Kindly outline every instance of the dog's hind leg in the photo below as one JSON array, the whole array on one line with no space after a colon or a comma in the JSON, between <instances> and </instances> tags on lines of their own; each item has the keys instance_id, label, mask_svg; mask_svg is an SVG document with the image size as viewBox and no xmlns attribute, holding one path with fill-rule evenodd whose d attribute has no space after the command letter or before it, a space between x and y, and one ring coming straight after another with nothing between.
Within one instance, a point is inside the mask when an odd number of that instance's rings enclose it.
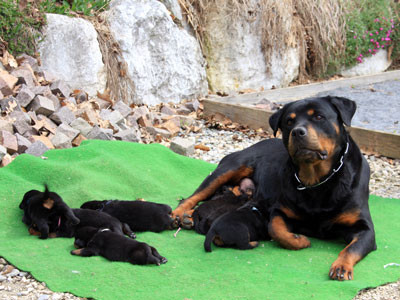
<instances>
[{"instance_id":1,"label":"dog's hind leg","mask_svg":"<svg viewBox=\"0 0 400 300\"><path fill-rule=\"evenodd\" d=\"M165 257L161 256L158 252L154 247L150 246L151 251L152 255L158 259L159 259L160 263L163 264L167 262L168 261Z\"/></svg>"},{"instance_id":2,"label":"dog's hind leg","mask_svg":"<svg viewBox=\"0 0 400 300\"><path fill-rule=\"evenodd\" d=\"M133 239L137 238L136 237L136 234L132 231L129 225L125 223L122 223L122 227L123 233Z\"/></svg>"},{"instance_id":3,"label":"dog's hind leg","mask_svg":"<svg viewBox=\"0 0 400 300\"><path fill-rule=\"evenodd\" d=\"M86 257L95 256L99 254L99 251L97 249L93 248L82 248L80 249L72 250L71 253L73 255L81 256Z\"/></svg>"}]
</instances>

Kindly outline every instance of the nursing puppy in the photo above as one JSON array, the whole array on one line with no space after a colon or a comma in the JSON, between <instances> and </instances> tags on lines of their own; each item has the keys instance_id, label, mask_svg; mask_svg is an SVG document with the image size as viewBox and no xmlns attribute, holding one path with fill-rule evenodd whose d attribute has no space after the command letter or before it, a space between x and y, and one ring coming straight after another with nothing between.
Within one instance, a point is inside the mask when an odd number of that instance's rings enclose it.
<instances>
[{"instance_id":1,"label":"nursing puppy","mask_svg":"<svg viewBox=\"0 0 400 300\"><path fill-rule=\"evenodd\" d=\"M116 218L122 222L128 224L131 229L136 232L150 231L155 232L159 232L177 227L177 224L171 218L171 207L165 204L162 204L138 200L132 201L110 200L98 201L95 200L86 202L81 205L81 208L100 211L108 214Z\"/></svg>"},{"instance_id":2,"label":"nursing puppy","mask_svg":"<svg viewBox=\"0 0 400 300\"><path fill-rule=\"evenodd\" d=\"M19 206L19 208L23 210L23 215L22 220L30 229L35 228L36 235L39 235L39 238L44 239L48 238L49 234L54 228L50 229L54 220L52 220L62 218L67 226L76 226L80 221L73 212L58 194L49 191L47 185L45 185L45 191L41 192L37 190L31 190L26 192Z\"/></svg>"},{"instance_id":3,"label":"nursing puppy","mask_svg":"<svg viewBox=\"0 0 400 300\"><path fill-rule=\"evenodd\" d=\"M153 264L159 265L167 262L166 258L161 256L155 248L145 243L136 241L120 235L113 232L107 228L82 227L76 231L75 244L79 249L70 251L72 255L77 255L86 257L98 255L102 256L111 261L118 261L127 262L140 265Z\"/></svg>"},{"instance_id":4,"label":"nursing puppy","mask_svg":"<svg viewBox=\"0 0 400 300\"><path fill-rule=\"evenodd\" d=\"M229 247L243 250L252 249L258 246L258 241L268 239L268 212L261 206L259 206L249 203L236 210L224 214L214 221L205 238L204 247L207 252L212 252L211 243L221 247Z\"/></svg>"},{"instance_id":5,"label":"nursing puppy","mask_svg":"<svg viewBox=\"0 0 400 300\"><path fill-rule=\"evenodd\" d=\"M208 231L215 220L225 213L235 210L245 204L251 198L255 188L253 181L249 178L245 178L240 182L239 186L233 187L224 186L219 192L208 201L204 202L195 209L193 213L194 228L197 233L206 235Z\"/></svg>"}]
</instances>

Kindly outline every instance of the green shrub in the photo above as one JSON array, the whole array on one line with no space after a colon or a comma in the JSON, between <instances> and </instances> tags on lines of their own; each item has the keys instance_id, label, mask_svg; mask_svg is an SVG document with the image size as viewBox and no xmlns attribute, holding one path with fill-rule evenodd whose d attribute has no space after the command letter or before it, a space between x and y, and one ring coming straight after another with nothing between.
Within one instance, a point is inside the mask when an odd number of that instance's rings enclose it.
<instances>
[{"instance_id":1,"label":"green shrub","mask_svg":"<svg viewBox=\"0 0 400 300\"><path fill-rule=\"evenodd\" d=\"M362 62L365 57L373 55L380 49L392 46L396 47L399 38L398 29L398 23L395 18L396 17L395 10L399 8L399 4L394 4L393 0L351 0L346 2L346 13L345 17L346 25L346 49L342 64L349 67L358 63ZM395 49L394 55L398 55L399 49Z\"/></svg>"},{"instance_id":2,"label":"green shrub","mask_svg":"<svg viewBox=\"0 0 400 300\"><path fill-rule=\"evenodd\" d=\"M52 13L66 15L72 15L72 12L88 16L92 16L108 7L110 0L98 0L94 1L86 0L58 1L52 0L37 0L28 3L27 7L23 9L19 9L19 1L13 0L0 0L0 36L7 44L7 50L15 56L22 53L26 53L32 55L36 49L35 45L40 36L39 28L45 24L45 13Z\"/></svg>"},{"instance_id":3,"label":"green shrub","mask_svg":"<svg viewBox=\"0 0 400 300\"><path fill-rule=\"evenodd\" d=\"M27 10L28 8L20 11L16 2L12 0L0 0L0 36L8 45L8 51L15 55L23 53L33 54L35 47L35 40L38 36L38 30L43 22L41 18L35 18L30 15Z\"/></svg>"}]
</instances>

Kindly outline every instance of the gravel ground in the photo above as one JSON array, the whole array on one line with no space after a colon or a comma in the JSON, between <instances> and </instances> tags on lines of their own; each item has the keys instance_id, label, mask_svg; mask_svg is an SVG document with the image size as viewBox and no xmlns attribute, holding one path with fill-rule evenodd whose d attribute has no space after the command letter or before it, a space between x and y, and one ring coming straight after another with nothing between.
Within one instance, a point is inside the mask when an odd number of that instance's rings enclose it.
<instances>
[{"instance_id":1,"label":"gravel ground","mask_svg":"<svg viewBox=\"0 0 400 300\"><path fill-rule=\"evenodd\" d=\"M384 82L366 85L359 85L345 88L341 88L318 94L319 95L326 95L346 97L357 102L357 110L352 121L352 125L369 129L385 131L389 133L393 133L400 134L400 80L393 80Z\"/></svg>"},{"instance_id":2,"label":"gravel ground","mask_svg":"<svg viewBox=\"0 0 400 300\"><path fill-rule=\"evenodd\" d=\"M0 259L0 300L11 299L25 300L26 299L53 300L86 299L77 297L67 293L55 293L48 289L45 283L41 283L37 281L28 273L19 271L7 263L4 259ZM254 132L249 132L245 134L241 132L233 132L205 128L199 133L190 133L184 136L195 138L197 144L202 144L209 147L211 151L196 150L193 157L217 164L221 158L229 153L243 149L257 142L262 139ZM400 198L400 160L392 160L384 157L366 156L371 166L371 180L370 185L371 193L381 196L386 197ZM400 279L398 282L389 284L373 289L362 291L353 299L357 300L363 300L378 299L393 300L400 299Z\"/></svg>"}]
</instances>

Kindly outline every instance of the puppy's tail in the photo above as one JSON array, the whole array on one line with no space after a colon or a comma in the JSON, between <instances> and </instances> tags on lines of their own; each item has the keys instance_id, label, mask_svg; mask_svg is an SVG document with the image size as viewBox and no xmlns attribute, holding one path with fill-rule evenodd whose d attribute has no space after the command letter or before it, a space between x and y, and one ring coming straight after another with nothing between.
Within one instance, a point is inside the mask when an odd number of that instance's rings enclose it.
<instances>
[{"instance_id":1,"label":"puppy's tail","mask_svg":"<svg viewBox=\"0 0 400 300\"><path fill-rule=\"evenodd\" d=\"M211 228L206 235L206 236L204 244L204 248L206 252L212 252L211 245L212 242L215 236L214 230Z\"/></svg>"},{"instance_id":2,"label":"puppy's tail","mask_svg":"<svg viewBox=\"0 0 400 300\"><path fill-rule=\"evenodd\" d=\"M49 194L50 192L47 184L45 182L44 185L45 189L43 197L45 199L49 198Z\"/></svg>"}]
</instances>

